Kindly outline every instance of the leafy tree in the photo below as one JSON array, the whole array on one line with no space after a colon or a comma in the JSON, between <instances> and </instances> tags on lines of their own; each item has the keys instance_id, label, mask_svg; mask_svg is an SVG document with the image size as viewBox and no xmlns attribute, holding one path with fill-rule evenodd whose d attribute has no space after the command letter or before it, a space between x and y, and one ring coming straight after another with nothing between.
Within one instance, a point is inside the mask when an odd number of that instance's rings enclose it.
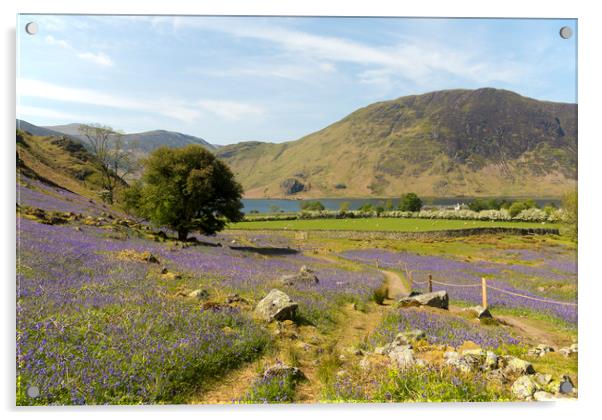
<instances>
[{"instance_id":1,"label":"leafy tree","mask_svg":"<svg viewBox=\"0 0 602 420\"><path fill-rule=\"evenodd\" d=\"M374 211L374 206L370 203L366 203L361 206L360 206L358 210L362 212L370 212Z\"/></svg>"},{"instance_id":2,"label":"leafy tree","mask_svg":"<svg viewBox=\"0 0 602 420\"><path fill-rule=\"evenodd\" d=\"M100 167L102 187L107 191L103 196L108 203L113 203L115 189L119 183L125 184L125 178L137 169L137 163L131 154L124 149L123 136L112 128L98 124L81 125L79 131L86 139L91 152L98 160Z\"/></svg>"},{"instance_id":3,"label":"leafy tree","mask_svg":"<svg viewBox=\"0 0 602 420\"><path fill-rule=\"evenodd\" d=\"M476 212L480 212L480 211L489 209L489 203L487 203L483 200L482 199L476 198L468 204L469 209Z\"/></svg>"},{"instance_id":4,"label":"leafy tree","mask_svg":"<svg viewBox=\"0 0 602 420\"><path fill-rule=\"evenodd\" d=\"M574 190L565 194L562 201L562 208L566 211L567 215L567 220L569 227L569 236L575 241L577 241L578 235L578 194L577 190Z\"/></svg>"},{"instance_id":5,"label":"leafy tree","mask_svg":"<svg viewBox=\"0 0 602 420\"><path fill-rule=\"evenodd\" d=\"M348 211L350 207L350 202L346 201L340 203L340 211L343 212L343 213Z\"/></svg>"},{"instance_id":6,"label":"leafy tree","mask_svg":"<svg viewBox=\"0 0 602 420\"><path fill-rule=\"evenodd\" d=\"M529 208L527 204L525 202L521 201L515 201L509 208L508 210L511 217L515 217L523 211Z\"/></svg>"},{"instance_id":7,"label":"leafy tree","mask_svg":"<svg viewBox=\"0 0 602 420\"><path fill-rule=\"evenodd\" d=\"M421 210L423 203L421 199L414 193L407 193L401 197L399 206L399 210L404 211L417 212Z\"/></svg>"},{"instance_id":8,"label":"leafy tree","mask_svg":"<svg viewBox=\"0 0 602 420\"><path fill-rule=\"evenodd\" d=\"M309 201L301 203L301 209L305 211L321 211L325 210L325 208L323 204L319 201Z\"/></svg>"},{"instance_id":9,"label":"leafy tree","mask_svg":"<svg viewBox=\"0 0 602 420\"><path fill-rule=\"evenodd\" d=\"M180 240L186 240L189 232L197 230L205 234L213 234L223 229L228 221L235 222L243 219L241 198L243 189L235 179L229 167L200 145L189 145L181 148L160 147L150 154L144 163L142 182L129 193L129 204L139 214L147 218L157 225L166 226L176 231Z\"/></svg>"}]
</instances>

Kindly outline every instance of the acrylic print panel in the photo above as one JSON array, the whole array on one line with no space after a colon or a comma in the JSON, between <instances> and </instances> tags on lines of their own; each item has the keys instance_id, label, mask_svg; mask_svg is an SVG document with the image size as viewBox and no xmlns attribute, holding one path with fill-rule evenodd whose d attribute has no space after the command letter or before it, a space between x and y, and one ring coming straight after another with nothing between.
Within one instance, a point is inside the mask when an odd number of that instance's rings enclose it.
<instances>
[{"instance_id":1,"label":"acrylic print panel","mask_svg":"<svg viewBox=\"0 0 602 420\"><path fill-rule=\"evenodd\" d=\"M576 207L577 187L576 20L488 19L19 15L17 29L17 316L16 389L18 405L175 404L461 401L514 401L577 398L577 318Z\"/></svg>"}]
</instances>

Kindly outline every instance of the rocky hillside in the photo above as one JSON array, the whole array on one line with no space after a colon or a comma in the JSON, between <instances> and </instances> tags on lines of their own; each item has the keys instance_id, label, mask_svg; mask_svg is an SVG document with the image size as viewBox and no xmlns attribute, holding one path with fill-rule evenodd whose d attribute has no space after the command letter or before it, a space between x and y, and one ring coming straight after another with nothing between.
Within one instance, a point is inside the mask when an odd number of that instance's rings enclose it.
<instances>
[{"instance_id":1,"label":"rocky hillside","mask_svg":"<svg viewBox=\"0 0 602 420\"><path fill-rule=\"evenodd\" d=\"M394 100L372 104L319 131L295 141L279 144L252 142L241 143L220 148L217 152L233 169L245 188L247 197L336 197L397 196L410 190L428 196L558 196L575 184L577 172L577 105L534 100L509 91L484 88L476 90L448 90L404 97Z\"/></svg>"}]
</instances>

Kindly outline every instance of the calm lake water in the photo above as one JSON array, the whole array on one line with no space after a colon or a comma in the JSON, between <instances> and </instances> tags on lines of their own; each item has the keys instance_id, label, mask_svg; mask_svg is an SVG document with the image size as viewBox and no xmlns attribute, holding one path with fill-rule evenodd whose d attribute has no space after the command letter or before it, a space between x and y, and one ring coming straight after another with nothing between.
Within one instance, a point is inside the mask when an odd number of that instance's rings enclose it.
<instances>
[{"instance_id":1,"label":"calm lake water","mask_svg":"<svg viewBox=\"0 0 602 420\"><path fill-rule=\"evenodd\" d=\"M300 211L302 203L316 200L299 200L277 199L243 199L244 212L248 213L252 211L256 211L262 213L274 212L273 206L277 206L276 212L295 212ZM325 198L318 200L329 210L339 210L342 202L350 202L349 210L355 210L368 202L376 206L385 204L386 199L369 198L363 199ZM463 203L467 204L474 199L467 196L463 198L423 198L424 206L445 207ZM560 205L561 200L557 199L546 199L536 198L535 201L541 207L551 203ZM394 207L397 208L400 199L392 199ZM513 198L497 198L499 199L514 200Z\"/></svg>"}]
</instances>

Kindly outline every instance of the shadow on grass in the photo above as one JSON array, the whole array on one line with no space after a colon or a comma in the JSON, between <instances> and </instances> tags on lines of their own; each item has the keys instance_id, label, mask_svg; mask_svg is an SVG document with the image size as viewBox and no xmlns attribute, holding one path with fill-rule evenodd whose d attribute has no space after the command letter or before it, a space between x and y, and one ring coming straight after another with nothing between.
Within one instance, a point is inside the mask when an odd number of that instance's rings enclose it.
<instances>
[{"instance_id":1,"label":"shadow on grass","mask_svg":"<svg viewBox=\"0 0 602 420\"><path fill-rule=\"evenodd\" d=\"M230 246L230 249L238 251L249 252L258 253L256 254L271 256L290 255L299 254L299 251L294 249L288 248L264 247L237 246Z\"/></svg>"}]
</instances>

